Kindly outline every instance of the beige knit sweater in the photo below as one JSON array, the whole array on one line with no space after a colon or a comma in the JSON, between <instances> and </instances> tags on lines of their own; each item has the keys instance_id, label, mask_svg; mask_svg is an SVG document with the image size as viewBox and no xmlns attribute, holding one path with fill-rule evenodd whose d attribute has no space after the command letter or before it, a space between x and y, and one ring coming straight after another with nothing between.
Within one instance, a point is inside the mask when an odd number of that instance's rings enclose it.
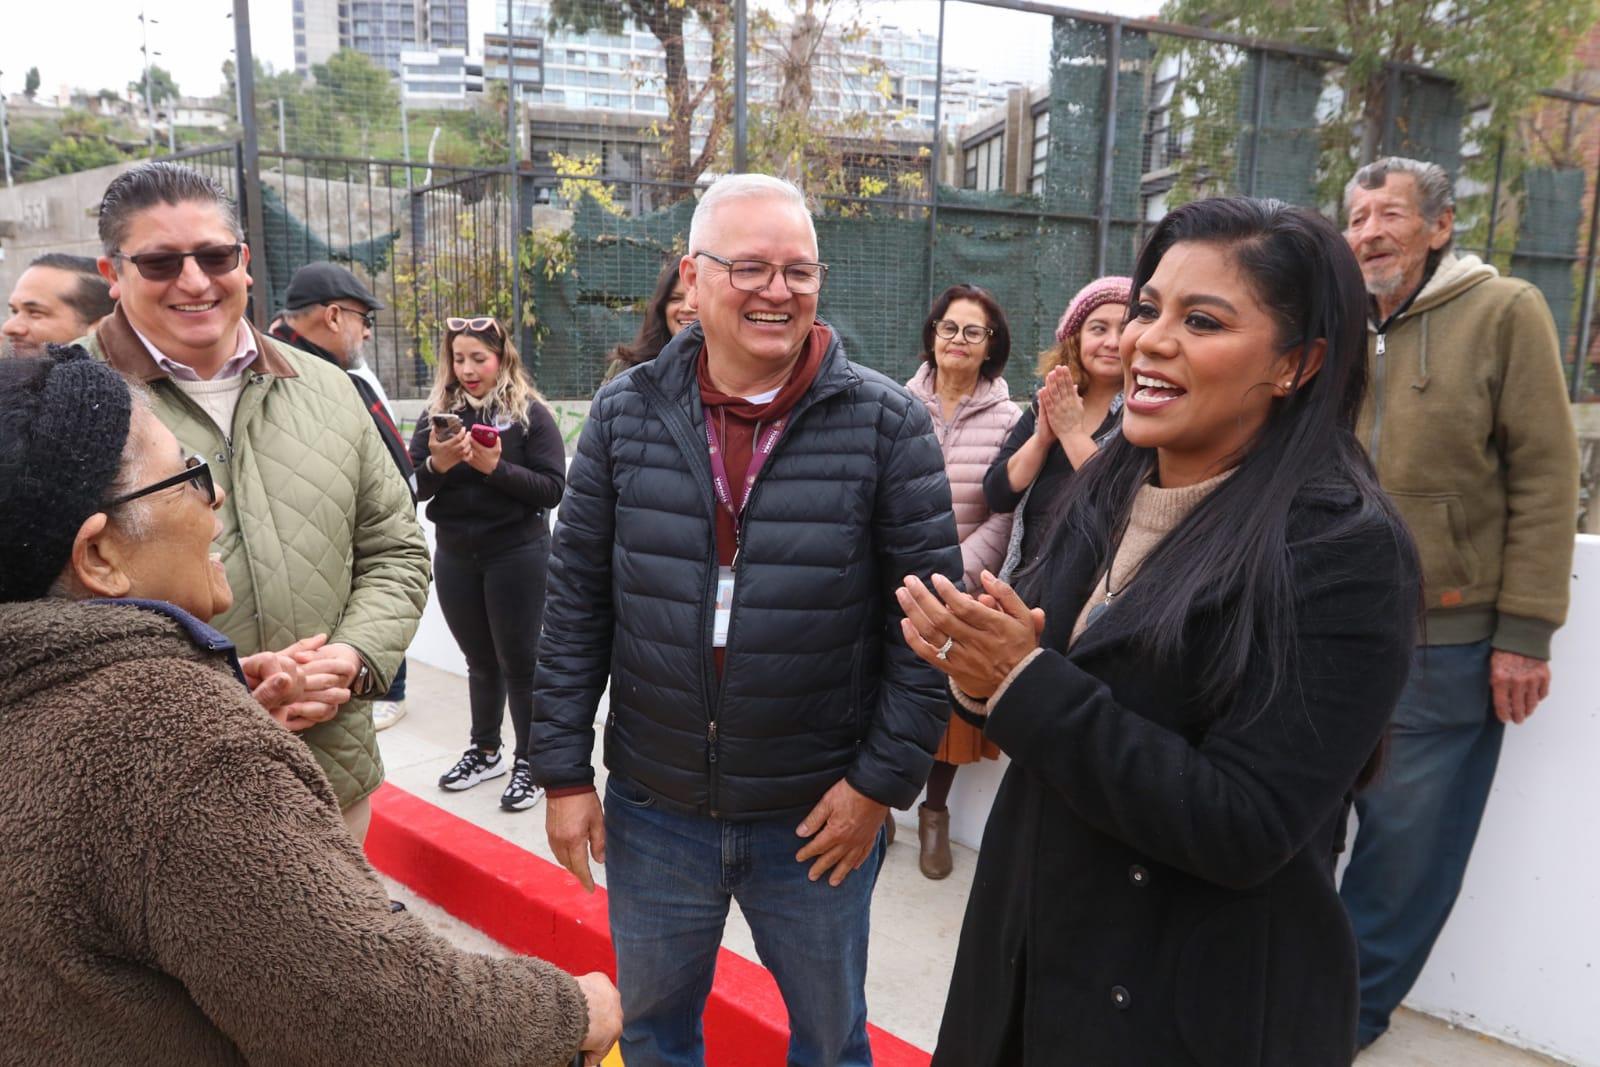
<instances>
[{"instance_id":1,"label":"beige knit sweater","mask_svg":"<svg viewBox=\"0 0 1600 1067\"><path fill-rule=\"evenodd\" d=\"M1231 469L1203 482L1180 488L1162 488L1152 484L1142 486L1135 497L1126 529L1115 549L1111 570L1102 576L1078 615L1069 644L1074 644L1088 627L1088 617L1096 606L1105 602L1108 585L1119 594L1125 589L1149 554L1216 488L1233 473Z\"/></svg>"},{"instance_id":2,"label":"beige knit sweater","mask_svg":"<svg viewBox=\"0 0 1600 1067\"><path fill-rule=\"evenodd\" d=\"M588 1028L585 1001L573 978L534 958L494 959L457 950L408 913L390 914L385 890L344 828L332 788L307 748L259 709L220 657L199 650L172 619L136 607L51 600L0 606L0 775L8 785L0 825L0 1063L57 1067L241 1064L288 1065L566 1065Z\"/></svg>"}]
</instances>

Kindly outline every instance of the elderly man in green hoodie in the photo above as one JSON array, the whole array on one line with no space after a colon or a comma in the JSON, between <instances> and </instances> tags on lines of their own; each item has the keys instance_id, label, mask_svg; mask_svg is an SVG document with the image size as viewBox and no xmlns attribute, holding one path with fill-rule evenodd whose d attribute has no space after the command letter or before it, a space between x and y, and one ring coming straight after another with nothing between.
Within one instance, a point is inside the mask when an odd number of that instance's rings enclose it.
<instances>
[{"instance_id":1,"label":"elderly man in green hoodie","mask_svg":"<svg viewBox=\"0 0 1600 1067\"><path fill-rule=\"evenodd\" d=\"M1504 277L1477 257L1453 253L1453 194L1449 176L1435 164L1390 156L1361 168L1346 188L1347 239L1360 264L1372 302L1369 342L1370 384L1357 432L1416 539L1423 566L1426 617L1410 679L1394 714L1387 771L1355 801L1361 825L1341 890L1359 942L1361 979L1360 1045L1375 1041L1419 974L1457 897L1491 785L1505 725L1525 722L1548 692L1550 640L1565 620L1577 511L1578 455L1553 319L1539 291L1527 282Z\"/></svg>"}]
</instances>

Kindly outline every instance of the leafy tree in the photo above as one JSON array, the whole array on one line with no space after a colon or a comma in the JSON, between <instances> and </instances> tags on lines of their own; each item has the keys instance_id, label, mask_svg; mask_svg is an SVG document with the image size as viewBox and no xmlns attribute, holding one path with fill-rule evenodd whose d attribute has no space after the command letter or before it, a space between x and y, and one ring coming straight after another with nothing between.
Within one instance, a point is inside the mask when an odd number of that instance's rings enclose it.
<instances>
[{"instance_id":1,"label":"leafy tree","mask_svg":"<svg viewBox=\"0 0 1600 1067\"><path fill-rule=\"evenodd\" d=\"M717 156L718 149L732 118L733 103L729 81L733 5L723 0L552 0L550 20L552 28L563 26L581 32L622 33L630 22L649 31L660 42L664 55L664 89L668 117L660 127L666 139L662 179L686 186L677 195L688 195L688 188ZM711 43L707 77L697 85L691 80L685 45L685 29L692 18L707 30ZM712 110L703 130L704 140L700 152L693 151L694 117L708 104Z\"/></svg>"},{"instance_id":2,"label":"leafy tree","mask_svg":"<svg viewBox=\"0 0 1600 1067\"><path fill-rule=\"evenodd\" d=\"M179 88L171 74L159 65L151 65L148 69L149 91L151 104L158 107L166 101L178 99L181 95ZM145 79L141 78L128 82L128 91L143 100L145 91Z\"/></svg>"},{"instance_id":3,"label":"leafy tree","mask_svg":"<svg viewBox=\"0 0 1600 1067\"><path fill-rule=\"evenodd\" d=\"M863 22L860 0L787 0L786 19L765 8L753 13L751 31L755 62L777 88L774 100L750 104L748 164L755 169L783 176L806 190L836 195L873 196L886 190L889 178L907 192L921 187L921 156L909 170L888 151L895 124L910 116L898 107L887 67L881 58L852 54L855 46L868 37L871 28ZM843 114L825 118L814 110L820 91L839 100ZM873 106L852 106L852 101L864 95L872 99Z\"/></svg>"},{"instance_id":4,"label":"leafy tree","mask_svg":"<svg viewBox=\"0 0 1600 1067\"><path fill-rule=\"evenodd\" d=\"M26 168L25 180L33 180L90 169L118 162L130 156L114 137L114 127L107 119L83 111L71 110L64 114L57 127L57 136L45 151ZM128 148L143 147L129 144Z\"/></svg>"},{"instance_id":5,"label":"leafy tree","mask_svg":"<svg viewBox=\"0 0 1600 1067\"><path fill-rule=\"evenodd\" d=\"M1507 3L1501 0L1167 0L1161 17L1250 37L1297 42L1350 55L1351 61L1343 73L1343 107L1339 115L1323 116L1325 197L1345 180L1357 159L1373 159L1383 142L1390 63L1427 66L1454 83L1466 106L1487 109L1490 125L1476 135L1481 142L1509 134L1524 117L1538 89L1553 83L1568 70L1575 48L1600 15L1598 0L1542 0L1538 3ZM1226 184L1236 168L1231 137L1220 135L1230 124L1237 128L1242 75L1249 64L1239 54L1206 42L1186 41L1169 48L1184 57L1185 75L1172 111L1190 127L1190 154L1184 176L1189 196L1203 191L1207 181Z\"/></svg>"},{"instance_id":6,"label":"leafy tree","mask_svg":"<svg viewBox=\"0 0 1600 1067\"><path fill-rule=\"evenodd\" d=\"M41 83L39 69L35 66L28 69L25 76L24 97L30 101L34 100Z\"/></svg>"}]
</instances>

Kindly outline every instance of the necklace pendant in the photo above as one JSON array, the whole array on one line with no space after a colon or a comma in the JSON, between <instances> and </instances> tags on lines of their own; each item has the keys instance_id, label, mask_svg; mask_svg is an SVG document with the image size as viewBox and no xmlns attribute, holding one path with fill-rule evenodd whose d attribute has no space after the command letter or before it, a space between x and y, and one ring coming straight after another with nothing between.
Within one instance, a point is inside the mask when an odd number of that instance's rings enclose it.
<instances>
[{"instance_id":1,"label":"necklace pendant","mask_svg":"<svg viewBox=\"0 0 1600 1067\"><path fill-rule=\"evenodd\" d=\"M1113 599L1113 595L1108 595L1103 598L1101 602L1093 606L1090 610L1086 618L1085 623L1086 628L1095 624L1098 619L1106 612L1111 604Z\"/></svg>"}]
</instances>

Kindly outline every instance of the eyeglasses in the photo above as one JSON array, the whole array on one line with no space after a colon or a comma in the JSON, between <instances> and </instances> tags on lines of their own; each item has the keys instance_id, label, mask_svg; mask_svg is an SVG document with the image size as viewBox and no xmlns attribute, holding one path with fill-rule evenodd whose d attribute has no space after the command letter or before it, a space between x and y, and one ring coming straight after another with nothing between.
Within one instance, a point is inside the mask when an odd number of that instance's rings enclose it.
<instances>
[{"instance_id":1,"label":"eyeglasses","mask_svg":"<svg viewBox=\"0 0 1600 1067\"><path fill-rule=\"evenodd\" d=\"M122 495L107 502L107 509L168 489L190 483L205 497L209 507L216 507L216 491L212 473L206 460L197 454L186 458L183 470L179 473L155 483Z\"/></svg>"},{"instance_id":2,"label":"eyeglasses","mask_svg":"<svg viewBox=\"0 0 1600 1067\"><path fill-rule=\"evenodd\" d=\"M361 317L369 330L375 330L377 323L377 314L376 310L356 309L330 301L324 302L320 306L331 307Z\"/></svg>"},{"instance_id":3,"label":"eyeglasses","mask_svg":"<svg viewBox=\"0 0 1600 1067\"><path fill-rule=\"evenodd\" d=\"M134 264L141 276L150 281L172 281L180 276L184 267L184 260L192 257L205 274L215 277L226 275L238 267L240 263L242 244L236 243L228 245L209 246L187 252L162 251L129 255L119 251L112 257L126 260Z\"/></svg>"},{"instance_id":4,"label":"eyeglasses","mask_svg":"<svg viewBox=\"0 0 1600 1067\"><path fill-rule=\"evenodd\" d=\"M974 324L963 326L951 320L942 319L934 322L934 332L938 337L948 340L955 339L958 335L969 344L979 344L993 335L994 329Z\"/></svg>"},{"instance_id":5,"label":"eyeglasses","mask_svg":"<svg viewBox=\"0 0 1600 1067\"><path fill-rule=\"evenodd\" d=\"M495 318L488 316L470 318L450 317L445 320L447 329L454 332L469 330L473 332L492 332L499 336L503 336L503 329Z\"/></svg>"},{"instance_id":6,"label":"eyeglasses","mask_svg":"<svg viewBox=\"0 0 1600 1067\"><path fill-rule=\"evenodd\" d=\"M785 283L790 292L800 295L815 294L821 289L829 267L821 262L798 262L779 265L766 261L750 259L730 260L702 250L693 255L704 256L727 269L731 286L740 291L759 292L767 288L780 270L783 275Z\"/></svg>"}]
</instances>

